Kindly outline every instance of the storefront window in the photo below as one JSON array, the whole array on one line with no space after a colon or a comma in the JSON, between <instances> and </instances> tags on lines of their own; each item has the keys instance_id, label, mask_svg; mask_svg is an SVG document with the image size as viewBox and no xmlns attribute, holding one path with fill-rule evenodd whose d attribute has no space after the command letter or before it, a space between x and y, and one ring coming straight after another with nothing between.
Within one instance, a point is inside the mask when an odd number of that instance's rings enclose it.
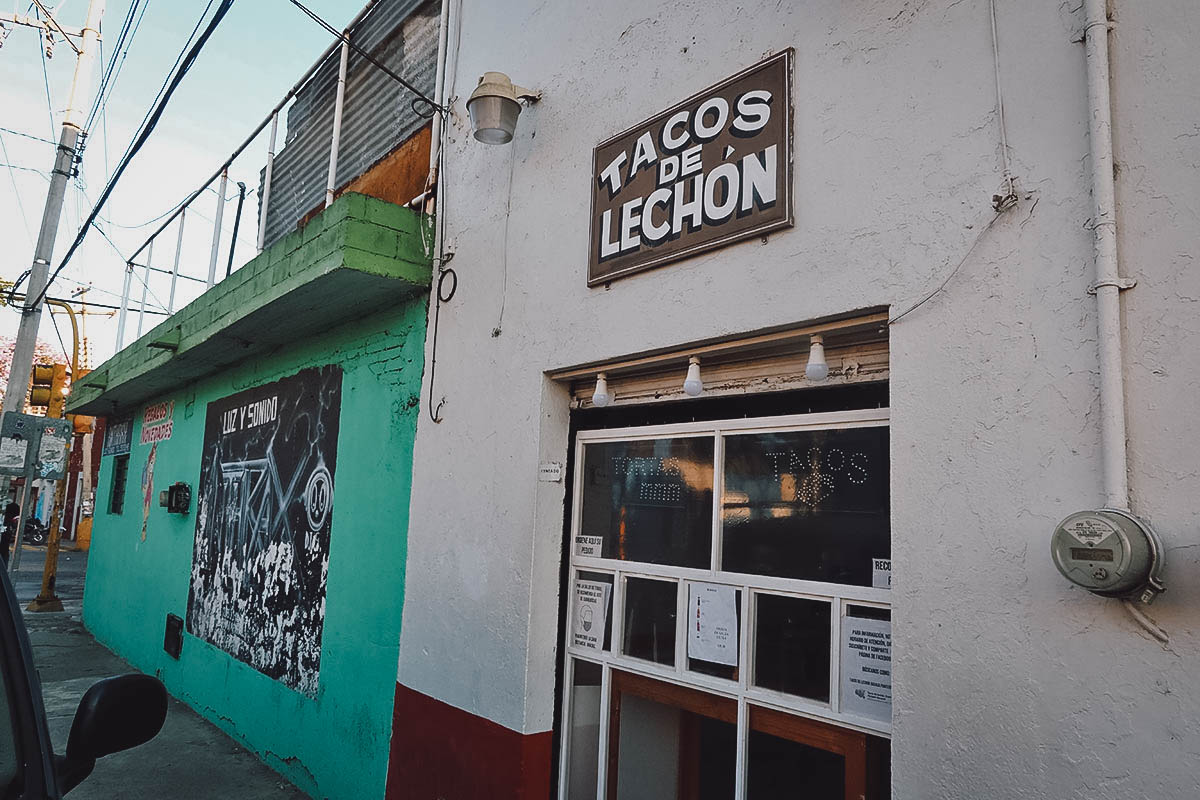
<instances>
[{"instance_id":1,"label":"storefront window","mask_svg":"<svg viewBox=\"0 0 1200 800\"><path fill-rule=\"evenodd\" d=\"M566 725L559 792L562 798L706 798L849 797L886 800L891 705L890 530L887 410L870 410L582 432L578 434L568 587L570 596L565 649L572 676L564 696Z\"/></svg>"},{"instance_id":2,"label":"storefront window","mask_svg":"<svg viewBox=\"0 0 1200 800\"><path fill-rule=\"evenodd\" d=\"M593 443L585 448L583 467L582 518L575 545L579 555L689 567L705 567L709 563L712 536L713 472L713 440L710 436Z\"/></svg>"},{"instance_id":3,"label":"storefront window","mask_svg":"<svg viewBox=\"0 0 1200 800\"><path fill-rule=\"evenodd\" d=\"M724 488L722 506L723 568L728 571L865 586L872 586L874 559L890 559L888 444L887 427L780 432L727 436L724 443Z\"/></svg>"}]
</instances>

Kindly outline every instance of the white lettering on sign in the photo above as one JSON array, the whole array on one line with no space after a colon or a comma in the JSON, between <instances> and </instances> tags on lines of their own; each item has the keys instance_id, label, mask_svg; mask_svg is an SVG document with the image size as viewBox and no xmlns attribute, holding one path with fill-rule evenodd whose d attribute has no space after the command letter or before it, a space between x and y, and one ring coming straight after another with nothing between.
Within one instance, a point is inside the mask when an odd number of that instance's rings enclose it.
<instances>
[{"instance_id":1,"label":"white lettering on sign","mask_svg":"<svg viewBox=\"0 0 1200 800\"><path fill-rule=\"evenodd\" d=\"M221 434L225 435L274 422L278 417L278 396L273 396L235 407L221 413Z\"/></svg>"},{"instance_id":2,"label":"white lettering on sign","mask_svg":"<svg viewBox=\"0 0 1200 800\"><path fill-rule=\"evenodd\" d=\"M891 589L891 559L872 559L872 587L879 588Z\"/></svg>"},{"instance_id":3,"label":"white lettering on sign","mask_svg":"<svg viewBox=\"0 0 1200 800\"><path fill-rule=\"evenodd\" d=\"M599 144L593 154L591 199L592 203L588 281L590 286L791 224L791 53L789 48L725 80Z\"/></svg>"},{"instance_id":4,"label":"white lettering on sign","mask_svg":"<svg viewBox=\"0 0 1200 800\"><path fill-rule=\"evenodd\" d=\"M841 711L859 716L890 722L892 697L891 621L879 620L847 616L842 621L840 676Z\"/></svg>"}]
</instances>

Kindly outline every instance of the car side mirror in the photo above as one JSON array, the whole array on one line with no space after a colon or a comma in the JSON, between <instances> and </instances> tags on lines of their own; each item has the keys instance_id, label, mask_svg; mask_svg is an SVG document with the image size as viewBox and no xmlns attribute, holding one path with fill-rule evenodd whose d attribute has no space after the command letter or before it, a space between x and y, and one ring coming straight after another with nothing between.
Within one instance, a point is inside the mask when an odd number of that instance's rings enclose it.
<instances>
[{"instance_id":1,"label":"car side mirror","mask_svg":"<svg viewBox=\"0 0 1200 800\"><path fill-rule=\"evenodd\" d=\"M98 681L85 693L76 712L68 740L65 758L59 761L59 775L62 792L67 792L90 774L97 758L134 747L149 741L161 730L167 714L167 691L157 678L140 674L128 674Z\"/></svg>"}]
</instances>

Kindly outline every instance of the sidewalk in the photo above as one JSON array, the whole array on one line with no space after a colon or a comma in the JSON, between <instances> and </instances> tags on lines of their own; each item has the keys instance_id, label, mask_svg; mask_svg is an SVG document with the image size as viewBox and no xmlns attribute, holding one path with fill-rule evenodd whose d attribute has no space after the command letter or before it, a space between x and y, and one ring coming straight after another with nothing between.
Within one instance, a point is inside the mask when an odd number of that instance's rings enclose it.
<instances>
[{"instance_id":1,"label":"sidewalk","mask_svg":"<svg viewBox=\"0 0 1200 800\"><path fill-rule=\"evenodd\" d=\"M237 798L248 800L302 799L308 797L184 704L171 698L165 726L155 739L140 747L100 759L92 775L67 796L72 800L198 800L212 798ZM98 643L82 626L81 613L87 553L64 551L60 554L57 590L66 610L60 613L24 613L40 677L50 729L56 752L63 752L76 707L84 692L98 679L136 670ZM25 546L19 571L11 576L22 607L39 592L45 549Z\"/></svg>"}]
</instances>

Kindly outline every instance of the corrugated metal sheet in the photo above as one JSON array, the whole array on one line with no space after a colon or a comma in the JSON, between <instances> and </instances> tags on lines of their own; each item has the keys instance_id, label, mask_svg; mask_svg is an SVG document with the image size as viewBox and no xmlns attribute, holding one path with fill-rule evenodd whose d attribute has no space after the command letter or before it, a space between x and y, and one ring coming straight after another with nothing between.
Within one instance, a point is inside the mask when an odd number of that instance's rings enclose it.
<instances>
[{"instance_id":1,"label":"corrugated metal sheet","mask_svg":"<svg viewBox=\"0 0 1200 800\"><path fill-rule=\"evenodd\" d=\"M323 202L327 179L339 57L336 50L299 93L287 112L286 140L275 156L264 247L269 245L294 229L299 220ZM411 106L414 94L352 50L349 57L336 182L339 187L361 174L429 121L415 113ZM352 32L351 41L431 97L435 87L440 5L439 0L383 0Z\"/></svg>"}]
</instances>

